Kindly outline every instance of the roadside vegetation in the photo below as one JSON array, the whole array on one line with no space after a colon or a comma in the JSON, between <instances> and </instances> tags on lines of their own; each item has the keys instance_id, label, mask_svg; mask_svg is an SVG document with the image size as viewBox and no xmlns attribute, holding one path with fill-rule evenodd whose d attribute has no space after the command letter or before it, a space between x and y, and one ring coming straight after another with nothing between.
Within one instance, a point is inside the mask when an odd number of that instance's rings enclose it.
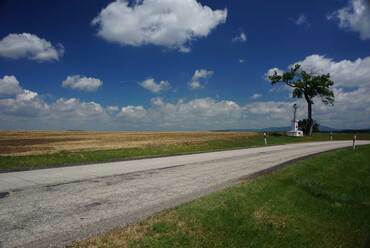
<instances>
[{"instance_id":1,"label":"roadside vegetation","mask_svg":"<svg viewBox=\"0 0 370 248\"><path fill-rule=\"evenodd\" d=\"M175 155L197 153L231 149L246 148L264 146L263 134L259 133L247 133L248 135L242 133L239 135L235 135L228 138L210 139L199 140L195 142L186 141L174 143L158 142L158 144L152 143L137 147L116 149L96 150L68 151L69 150L50 153L30 155L0 155L0 172L27 170L44 168L71 165L87 164L97 162L104 162L124 160L151 157ZM268 145L272 145L287 144L297 142L322 141L329 141L331 136L327 133L317 133L310 137L305 137L301 138L284 136L280 133L271 133L268 138ZM353 135L349 133L337 133L333 135L333 140L351 140ZM357 139L370 139L370 133L362 133L357 135ZM188 135L191 137L191 133Z\"/></svg>"},{"instance_id":2,"label":"roadside vegetation","mask_svg":"<svg viewBox=\"0 0 370 248\"><path fill-rule=\"evenodd\" d=\"M259 247L368 247L370 240L370 146L362 146L353 151L349 149L342 149L321 154L297 162L275 172L245 181L239 185L207 196L164 212L122 229L113 230L109 232L74 244L73 248L97 247Z\"/></svg>"}]
</instances>

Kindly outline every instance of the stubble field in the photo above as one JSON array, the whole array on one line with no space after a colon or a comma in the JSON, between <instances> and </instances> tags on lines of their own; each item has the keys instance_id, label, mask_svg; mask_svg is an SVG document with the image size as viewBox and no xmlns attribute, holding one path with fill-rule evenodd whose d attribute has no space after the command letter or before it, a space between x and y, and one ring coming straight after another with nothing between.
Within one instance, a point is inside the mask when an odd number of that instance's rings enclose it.
<instances>
[{"instance_id":1,"label":"stubble field","mask_svg":"<svg viewBox=\"0 0 370 248\"><path fill-rule=\"evenodd\" d=\"M216 141L230 141L235 139L246 138L257 136L257 133L239 132L92 132L70 131L0 131L0 155L35 155L55 153L64 151L69 152L89 151L134 148L141 148L157 146L178 145L198 145L205 142Z\"/></svg>"},{"instance_id":2,"label":"stubble field","mask_svg":"<svg viewBox=\"0 0 370 248\"><path fill-rule=\"evenodd\" d=\"M2 172L37 169L61 166L65 166L143 158L187 154L224 150L265 146L262 133L242 132L96 132L74 131L0 131L0 173ZM274 145L315 141L330 141L329 133L317 133L310 137L299 138L286 136L282 133L269 133L267 140L269 145ZM332 140L352 140L353 133L335 133ZM360 133L356 138L370 140L370 133Z\"/></svg>"}]
</instances>

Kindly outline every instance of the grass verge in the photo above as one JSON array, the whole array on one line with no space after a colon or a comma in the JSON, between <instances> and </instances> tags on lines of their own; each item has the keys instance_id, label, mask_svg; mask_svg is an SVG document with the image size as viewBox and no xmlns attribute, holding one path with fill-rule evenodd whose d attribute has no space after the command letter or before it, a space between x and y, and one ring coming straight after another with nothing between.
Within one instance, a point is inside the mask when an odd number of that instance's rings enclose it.
<instances>
[{"instance_id":1,"label":"grass verge","mask_svg":"<svg viewBox=\"0 0 370 248\"><path fill-rule=\"evenodd\" d=\"M370 215L370 146L361 146L355 151L348 149L333 151L314 156L294 163L294 166L290 166L253 180L249 180L237 186L210 195L161 213L139 223L73 244L73 248L95 247L251 247L365 247L369 245Z\"/></svg>"},{"instance_id":2,"label":"grass verge","mask_svg":"<svg viewBox=\"0 0 370 248\"><path fill-rule=\"evenodd\" d=\"M0 156L0 172L27 170L61 166L85 164L99 162L105 162L150 157L164 156L184 154L222 150L253 147L264 146L264 141L262 135L252 137L240 138L229 140L215 140L202 142L198 144L168 145L149 146L141 148L133 148L109 150L70 152L69 151L47 154L38 155L12 156L13 155ZM273 145L286 144L296 142L325 141L329 141L329 134L320 133L310 137L301 138L282 136L272 136L268 137L268 144ZM346 133L335 134L335 140L344 140L352 139L352 134ZM359 139L370 139L370 132L357 135Z\"/></svg>"}]
</instances>

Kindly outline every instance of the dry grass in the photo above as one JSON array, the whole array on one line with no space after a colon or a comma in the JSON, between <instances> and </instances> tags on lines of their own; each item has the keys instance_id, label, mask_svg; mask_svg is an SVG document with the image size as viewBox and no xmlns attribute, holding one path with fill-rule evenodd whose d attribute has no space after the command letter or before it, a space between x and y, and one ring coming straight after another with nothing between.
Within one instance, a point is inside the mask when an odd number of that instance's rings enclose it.
<instances>
[{"instance_id":1,"label":"dry grass","mask_svg":"<svg viewBox=\"0 0 370 248\"><path fill-rule=\"evenodd\" d=\"M194 231L187 223L183 221L179 215L173 210L167 210L148 218L145 220L135 224L131 224L123 228L115 228L106 233L92 236L87 239L75 242L70 246L66 246L72 248L80 248L84 247L95 248L125 248L133 246L132 244L143 239L147 236L153 235L157 237L165 236L170 237L175 236L179 232L183 233L190 236L197 235L203 235L201 230Z\"/></svg>"},{"instance_id":2,"label":"dry grass","mask_svg":"<svg viewBox=\"0 0 370 248\"><path fill-rule=\"evenodd\" d=\"M151 146L170 145L185 145L200 144L204 142L216 140L232 140L236 138L240 138L249 137L257 135L256 133L220 132L92 132L70 131L0 131L0 155L25 155L53 153L63 151L83 151L104 150L128 148L139 148Z\"/></svg>"}]
</instances>

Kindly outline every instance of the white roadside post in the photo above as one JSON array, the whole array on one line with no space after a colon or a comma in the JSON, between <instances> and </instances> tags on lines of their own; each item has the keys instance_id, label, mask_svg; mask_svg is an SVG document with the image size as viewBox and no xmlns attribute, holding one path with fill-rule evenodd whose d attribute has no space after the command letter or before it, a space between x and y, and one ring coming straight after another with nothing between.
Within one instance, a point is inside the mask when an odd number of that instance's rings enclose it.
<instances>
[{"instance_id":1,"label":"white roadside post","mask_svg":"<svg viewBox=\"0 0 370 248\"><path fill-rule=\"evenodd\" d=\"M332 142L333 138L333 134L331 130L330 132L330 139Z\"/></svg>"},{"instance_id":2,"label":"white roadside post","mask_svg":"<svg viewBox=\"0 0 370 248\"><path fill-rule=\"evenodd\" d=\"M267 144L267 135L265 131L264 133L264 142L266 146Z\"/></svg>"},{"instance_id":3,"label":"white roadside post","mask_svg":"<svg viewBox=\"0 0 370 248\"><path fill-rule=\"evenodd\" d=\"M356 146L356 138L357 138L355 134L353 137L353 150L355 150Z\"/></svg>"}]
</instances>

